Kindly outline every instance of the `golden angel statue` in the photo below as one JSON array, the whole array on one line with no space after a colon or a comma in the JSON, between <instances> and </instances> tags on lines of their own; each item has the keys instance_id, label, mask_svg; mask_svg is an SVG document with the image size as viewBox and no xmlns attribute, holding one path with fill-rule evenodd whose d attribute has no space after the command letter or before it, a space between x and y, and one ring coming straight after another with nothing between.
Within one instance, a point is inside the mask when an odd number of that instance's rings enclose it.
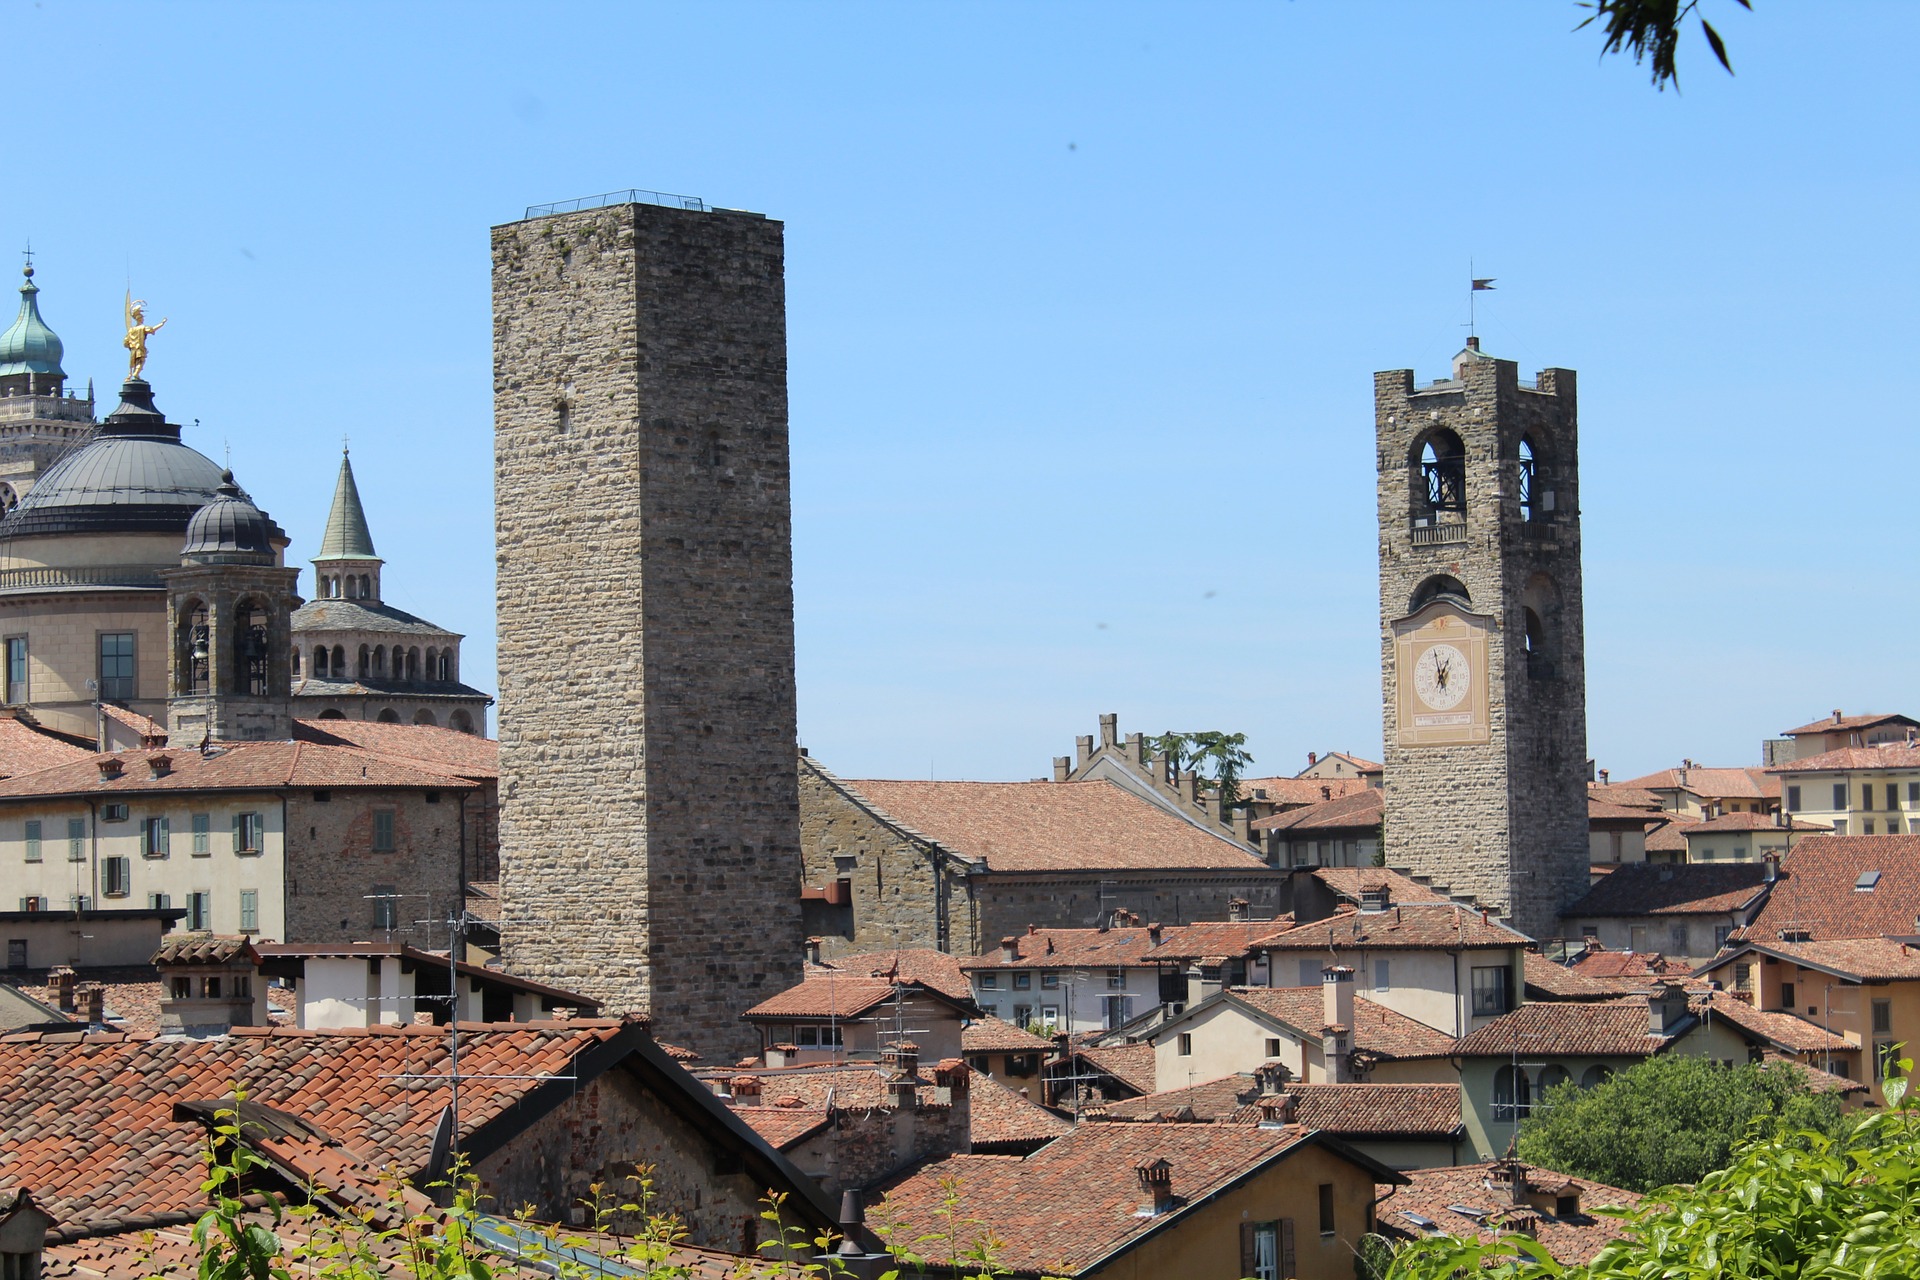
<instances>
[{"instance_id":1,"label":"golden angel statue","mask_svg":"<svg viewBox=\"0 0 1920 1280\"><path fill-rule=\"evenodd\" d=\"M160 330L168 322L166 317L157 324L147 326L144 322L145 300L133 300L129 291L126 296L125 314L127 328L123 344L129 352L129 380L141 378L147 358L147 342L149 337Z\"/></svg>"}]
</instances>

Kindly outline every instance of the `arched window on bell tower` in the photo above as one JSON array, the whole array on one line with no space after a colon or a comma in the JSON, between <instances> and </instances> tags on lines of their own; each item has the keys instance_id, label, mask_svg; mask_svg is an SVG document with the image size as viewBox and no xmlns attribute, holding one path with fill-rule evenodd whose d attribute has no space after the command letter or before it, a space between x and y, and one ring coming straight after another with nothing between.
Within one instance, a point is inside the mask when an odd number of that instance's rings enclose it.
<instances>
[{"instance_id":1,"label":"arched window on bell tower","mask_svg":"<svg viewBox=\"0 0 1920 1280\"><path fill-rule=\"evenodd\" d=\"M1560 596L1554 580L1545 573L1534 573L1521 594L1521 620L1527 675L1533 680L1550 680L1556 678L1559 657L1556 631L1559 624Z\"/></svg>"},{"instance_id":2,"label":"arched window on bell tower","mask_svg":"<svg viewBox=\"0 0 1920 1280\"><path fill-rule=\"evenodd\" d=\"M1535 522L1545 519L1552 506L1550 493L1547 484L1547 470L1544 459L1530 436L1522 436L1517 447L1517 480L1516 491L1521 519L1526 522Z\"/></svg>"},{"instance_id":3,"label":"arched window on bell tower","mask_svg":"<svg viewBox=\"0 0 1920 1280\"><path fill-rule=\"evenodd\" d=\"M235 606L233 631L235 690L248 696L263 697L269 694L272 682L270 614L266 603L254 598L246 598Z\"/></svg>"},{"instance_id":4,"label":"arched window on bell tower","mask_svg":"<svg viewBox=\"0 0 1920 1280\"><path fill-rule=\"evenodd\" d=\"M1466 518L1466 452L1460 437L1450 430L1442 428L1424 434L1415 444L1410 463L1410 515L1412 526L1417 529L1464 525Z\"/></svg>"}]
</instances>

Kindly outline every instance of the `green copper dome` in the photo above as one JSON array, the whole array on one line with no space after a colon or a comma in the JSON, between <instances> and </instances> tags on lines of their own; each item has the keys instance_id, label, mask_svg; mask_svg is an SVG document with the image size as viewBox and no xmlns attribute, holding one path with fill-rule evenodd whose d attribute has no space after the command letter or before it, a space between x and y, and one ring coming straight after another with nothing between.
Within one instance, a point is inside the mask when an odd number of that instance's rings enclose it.
<instances>
[{"instance_id":1,"label":"green copper dome","mask_svg":"<svg viewBox=\"0 0 1920 1280\"><path fill-rule=\"evenodd\" d=\"M37 308L37 288L32 281L33 269L30 264L22 269L25 280L20 289L22 300L16 321L0 337L0 376L35 374L65 379L62 367L63 343L42 320Z\"/></svg>"},{"instance_id":2,"label":"green copper dome","mask_svg":"<svg viewBox=\"0 0 1920 1280\"><path fill-rule=\"evenodd\" d=\"M332 505L319 550L314 558L318 561L346 559L378 560L347 454L344 453Z\"/></svg>"}]
</instances>

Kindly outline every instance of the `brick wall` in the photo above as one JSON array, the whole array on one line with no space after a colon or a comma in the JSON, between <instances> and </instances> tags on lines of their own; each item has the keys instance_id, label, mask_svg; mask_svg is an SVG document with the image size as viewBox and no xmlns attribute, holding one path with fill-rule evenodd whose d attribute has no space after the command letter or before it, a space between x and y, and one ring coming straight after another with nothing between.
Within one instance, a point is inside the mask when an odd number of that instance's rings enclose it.
<instances>
[{"instance_id":1,"label":"brick wall","mask_svg":"<svg viewBox=\"0 0 1920 1280\"><path fill-rule=\"evenodd\" d=\"M287 936L289 942L385 941L388 932L375 927L377 904L367 898L378 885L392 886L401 897L394 903L394 940L424 947L445 948L447 915L461 906L461 792L383 791L342 788L330 791L331 800L316 800L317 791L290 791L286 800ZM375 813L388 810L394 814L394 850L374 850Z\"/></svg>"},{"instance_id":2,"label":"brick wall","mask_svg":"<svg viewBox=\"0 0 1920 1280\"><path fill-rule=\"evenodd\" d=\"M1416 391L1409 369L1375 375L1387 860L1494 907L1529 935L1555 934L1559 912L1587 887L1586 753L1575 376L1570 370L1543 370L1536 388L1522 387L1511 361L1466 359L1451 383ZM1394 620L1406 616L1418 585L1437 573L1457 578L1471 594L1473 612L1494 615L1488 655L1490 741L1477 745L1402 747L1397 740ZM1412 474L1421 441L1441 427L1456 433L1465 447L1466 542L1415 546L1410 529ZM1541 463L1541 487L1555 490L1555 510L1540 521L1523 521L1518 500L1518 447L1523 436L1533 441ZM1524 648L1524 609L1530 601L1546 616L1552 675L1530 672Z\"/></svg>"},{"instance_id":3,"label":"brick wall","mask_svg":"<svg viewBox=\"0 0 1920 1280\"><path fill-rule=\"evenodd\" d=\"M611 1012L647 1009L660 1036L720 1059L754 1049L740 1012L798 980L801 950L782 224L752 216L627 205L507 224L493 231L503 947L513 972L601 997Z\"/></svg>"}]
</instances>

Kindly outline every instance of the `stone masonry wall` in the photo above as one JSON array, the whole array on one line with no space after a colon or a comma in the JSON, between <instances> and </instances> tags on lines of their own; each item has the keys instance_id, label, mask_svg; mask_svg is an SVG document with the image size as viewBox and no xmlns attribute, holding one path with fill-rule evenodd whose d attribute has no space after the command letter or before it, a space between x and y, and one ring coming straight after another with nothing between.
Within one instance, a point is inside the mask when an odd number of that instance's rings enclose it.
<instances>
[{"instance_id":1,"label":"stone masonry wall","mask_svg":"<svg viewBox=\"0 0 1920 1280\"><path fill-rule=\"evenodd\" d=\"M647 1009L660 1036L721 1059L755 1049L740 1012L798 980L801 952L782 224L751 215L625 205L512 223L493 230L503 946L512 972L601 997L612 1011Z\"/></svg>"},{"instance_id":2,"label":"stone masonry wall","mask_svg":"<svg viewBox=\"0 0 1920 1280\"><path fill-rule=\"evenodd\" d=\"M1409 369L1375 375L1387 860L1495 908L1526 933L1545 938L1557 932L1559 911L1583 893L1587 883L1584 668L1579 543L1575 379L1571 371L1550 369L1540 373L1537 389L1521 387L1514 362L1466 358L1454 381L1416 391ZM1397 677L1392 623L1410 612L1411 597L1423 581L1439 573L1458 579L1471 594L1473 611L1496 618L1488 645L1490 742L1481 745L1402 748L1396 734ZM1442 427L1458 434L1465 448L1466 543L1414 546L1410 530L1411 500L1421 445ZM1522 520L1518 494L1518 448L1523 435L1535 445L1541 488L1555 490L1555 510L1538 521ZM1546 623L1551 675L1530 668L1524 645L1524 607L1536 603Z\"/></svg>"},{"instance_id":3,"label":"stone masonry wall","mask_svg":"<svg viewBox=\"0 0 1920 1280\"><path fill-rule=\"evenodd\" d=\"M1235 898L1247 899L1253 919L1270 918L1279 911L1286 874L1265 868L1248 872L1194 873L1089 872L1052 874L1043 878L1028 874L989 874L981 888L981 939L975 954L986 954L1002 937L1025 933L1029 925L1045 928L1096 927L1103 913L1125 908L1145 920L1171 925L1228 920L1228 904Z\"/></svg>"},{"instance_id":4,"label":"stone masonry wall","mask_svg":"<svg viewBox=\"0 0 1920 1280\"><path fill-rule=\"evenodd\" d=\"M379 903L368 899L378 886L390 886L395 893L393 940L425 948L445 948L448 915L462 906L461 851L461 791L394 791L339 788L327 792L293 791L286 797L287 942L331 943L387 940L388 931L377 927ZM394 849L390 852L373 849L376 811L394 813Z\"/></svg>"}]
</instances>

